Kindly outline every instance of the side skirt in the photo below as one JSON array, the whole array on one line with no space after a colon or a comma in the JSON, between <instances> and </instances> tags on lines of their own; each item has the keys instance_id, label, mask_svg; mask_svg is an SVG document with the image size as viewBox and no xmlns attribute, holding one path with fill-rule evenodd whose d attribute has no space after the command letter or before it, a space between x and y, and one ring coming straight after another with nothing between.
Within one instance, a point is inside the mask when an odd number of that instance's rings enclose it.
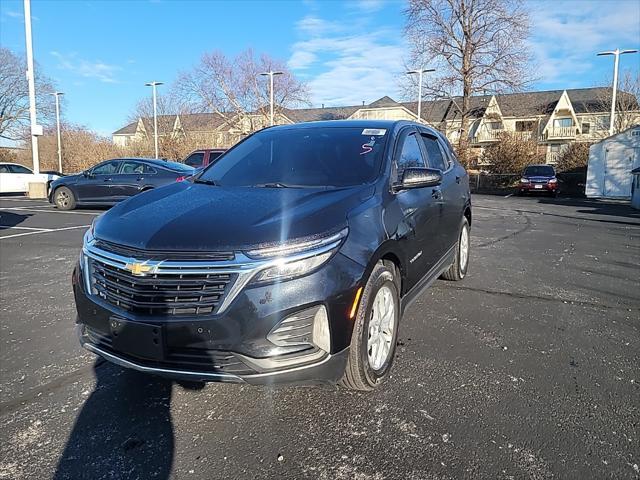
<instances>
[{"instance_id":1,"label":"side skirt","mask_svg":"<svg viewBox=\"0 0 640 480\"><path fill-rule=\"evenodd\" d=\"M401 312L403 313L416 299L425 290L435 282L440 276L444 272L452 265L455 260L457 241L445 254L427 273L415 286L402 297L401 302Z\"/></svg>"}]
</instances>

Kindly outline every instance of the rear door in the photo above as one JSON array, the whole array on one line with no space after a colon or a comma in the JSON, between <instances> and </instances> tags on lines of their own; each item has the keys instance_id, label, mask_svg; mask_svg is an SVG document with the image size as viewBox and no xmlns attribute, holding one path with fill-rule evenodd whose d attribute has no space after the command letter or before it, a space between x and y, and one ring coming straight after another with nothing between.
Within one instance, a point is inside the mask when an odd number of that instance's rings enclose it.
<instances>
[{"instance_id":1,"label":"rear door","mask_svg":"<svg viewBox=\"0 0 640 480\"><path fill-rule=\"evenodd\" d=\"M436 200L441 217L440 231L438 233L439 256L444 255L448 249L457 242L461 220L466 200L461 177L462 173L455 168L455 164L448 154L447 148L440 139L428 132L423 130L421 136L429 168L439 169L442 173L442 184L434 189L437 191Z\"/></svg>"},{"instance_id":2,"label":"rear door","mask_svg":"<svg viewBox=\"0 0 640 480\"><path fill-rule=\"evenodd\" d=\"M113 176L110 195L114 201L119 201L134 195L140 192L145 182L145 163L134 160L123 160L120 167L118 174Z\"/></svg>"},{"instance_id":3,"label":"rear door","mask_svg":"<svg viewBox=\"0 0 640 480\"><path fill-rule=\"evenodd\" d=\"M115 175L117 175L121 161L119 160L111 160L98 165L89 171L89 175L79 180L76 185L76 189L78 196L78 200L83 202L106 203L111 203L111 186Z\"/></svg>"},{"instance_id":4,"label":"rear door","mask_svg":"<svg viewBox=\"0 0 640 480\"><path fill-rule=\"evenodd\" d=\"M435 264L439 259L438 235L441 215L441 211L436 194L437 188L431 187L420 187L400 191L395 195L400 206L408 231L403 241L407 258L408 288L414 286ZM404 169L412 167L428 167L423 155L419 131L411 127L404 130L401 134L394 160L395 171L392 175L392 181L400 182Z\"/></svg>"}]
</instances>

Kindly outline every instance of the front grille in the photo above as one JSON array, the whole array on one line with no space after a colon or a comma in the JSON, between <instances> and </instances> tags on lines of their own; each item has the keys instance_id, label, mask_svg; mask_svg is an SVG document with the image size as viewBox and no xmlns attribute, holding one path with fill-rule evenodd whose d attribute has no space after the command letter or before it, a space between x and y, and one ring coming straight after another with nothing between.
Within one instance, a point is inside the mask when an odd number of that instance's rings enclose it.
<instances>
[{"instance_id":1,"label":"front grille","mask_svg":"<svg viewBox=\"0 0 640 480\"><path fill-rule=\"evenodd\" d=\"M144 250L116 244L106 241L97 239L95 242L95 247L115 254L133 258L143 258L146 260L159 260L164 261L169 260L192 261L230 261L235 259L234 251L203 252L175 251Z\"/></svg>"},{"instance_id":2,"label":"front grille","mask_svg":"<svg viewBox=\"0 0 640 480\"><path fill-rule=\"evenodd\" d=\"M167 316L192 316L212 314L222 301L229 285L236 278L234 273L157 273L144 276L136 276L126 270L108 264L90 257L89 262L92 293L120 309L137 315L158 317Z\"/></svg>"}]
</instances>

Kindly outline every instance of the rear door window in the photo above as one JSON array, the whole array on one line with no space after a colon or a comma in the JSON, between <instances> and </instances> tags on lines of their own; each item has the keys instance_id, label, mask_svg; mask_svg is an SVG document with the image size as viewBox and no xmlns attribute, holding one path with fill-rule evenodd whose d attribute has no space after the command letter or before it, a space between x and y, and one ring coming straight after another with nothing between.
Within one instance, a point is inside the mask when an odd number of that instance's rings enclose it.
<instances>
[{"instance_id":1,"label":"rear door window","mask_svg":"<svg viewBox=\"0 0 640 480\"><path fill-rule=\"evenodd\" d=\"M124 161L121 169L120 173L125 174L134 175L143 173L145 165L143 163L134 161Z\"/></svg>"},{"instance_id":2,"label":"rear door window","mask_svg":"<svg viewBox=\"0 0 640 480\"><path fill-rule=\"evenodd\" d=\"M421 136L427 156L427 161L430 168L438 169L442 171L447 171L449 164L448 160L444 156L442 150L436 138L428 134L422 133Z\"/></svg>"},{"instance_id":3,"label":"rear door window","mask_svg":"<svg viewBox=\"0 0 640 480\"><path fill-rule=\"evenodd\" d=\"M13 173L28 174L32 174L32 171L25 167L20 165L9 165L9 170Z\"/></svg>"}]
</instances>

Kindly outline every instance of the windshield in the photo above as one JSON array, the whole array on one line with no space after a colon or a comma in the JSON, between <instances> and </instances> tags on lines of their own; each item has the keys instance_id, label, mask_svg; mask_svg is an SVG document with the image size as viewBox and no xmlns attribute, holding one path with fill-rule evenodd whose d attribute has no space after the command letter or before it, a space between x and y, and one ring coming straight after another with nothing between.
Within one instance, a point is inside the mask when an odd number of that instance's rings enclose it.
<instances>
[{"instance_id":1,"label":"windshield","mask_svg":"<svg viewBox=\"0 0 640 480\"><path fill-rule=\"evenodd\" d=\"M223 186L240 186L313 187L327 186L338 187L361 185L373 181L379 173L386 141L388 135L386 129L373 129L350 127L319 127L313 128L269 129L256 133L225 154L212 166L205 170L199 179Z\"/></svg>"},{"instance_id":2,"label":"windshield","mask_svg":"<svg viewBox=\"0 0 640 480\"><path fill-rule=\"evenodd\" d=\"M548 176L546 177L554 176L555 174L553 167L549 166L528 166L524 172L524 176Z\"/></svg>"}]
</instances>

